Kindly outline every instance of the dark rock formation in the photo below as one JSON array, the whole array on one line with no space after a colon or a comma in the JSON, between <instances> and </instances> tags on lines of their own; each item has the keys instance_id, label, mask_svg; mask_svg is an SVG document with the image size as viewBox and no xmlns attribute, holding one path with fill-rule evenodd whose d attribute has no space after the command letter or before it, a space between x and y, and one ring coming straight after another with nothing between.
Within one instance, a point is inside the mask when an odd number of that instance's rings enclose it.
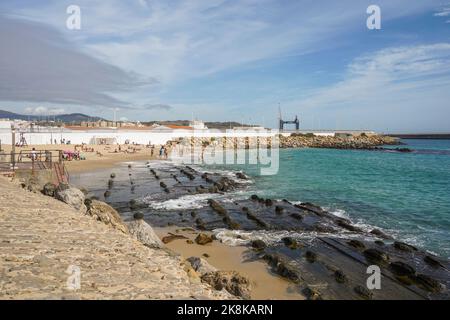
<instances>
[{"instance_id":1,"label":"dark rock formation","mask_svg":"<svg viewBox=\"0 0 450 320\"><path fill-rule=\"evenodd\" d=\"M381 263L387 263L389 260L389 256L385 253L377 249L371 248L372 249L368 249L363 252L364 255L370 263L371 262L378 264Z\"/></svg>"},{"instance_id":2,"label":"dark rock formation","mask_svg":"<svg viewBox=\"0 0 450 320\"><path fill-rule=\"evenodd\" d=\"M285 245L291 249L297 249L299 246L298 242L293 238L291 237L286 237L282 238L282 240Z\"/></svg>"},{"instance_id":3,"label":"dark rock formation","mask_svg":"<svg viewBox=\"0 0 450 320\"><path fill-rule=\"evenodd\" d=\"M195 239L195 242L200 245L204 245L213 241L212 237L209 235L204 233L199 233Z\"/></svg>"},{"instance_id":4,"label":"dark rock formation","mask_svg":"<svg viewBox=\"0 0 450 320\"><path fill-rule=\"evenodd\" d=\"M403 262L399 261L395 261L395 262L390 263L389 267L394 274L398 276L413 276L416 272L414 268L407 264Z\"/></svg>"},{"instance_id":5,"label":"dark rock formation","mask_svg":"<svg viewBox=\"0 0 450 320\"><path fill-rule=\"evenodd\" d=\"M373 295L373 294L370 290L365 287L359 285L355 287L354 290L361 298L368 300L372 299Z\"/></svg>"},{"instance_id":6,"label":"dark rock formation","mask_svg":"<svg viewBox=\"0 0 450 320\"><path fill-rule=\"evenodd\" d=\"M253 240L251 243L251 245L254 249L261 250L267 247L266 243L264 241L260 240Z\"/></svg>"},{"instance_id":7,"label":"dark rock formation","mask_svg":"<svg viewBox=\"0 0 450 320\"><path fill-rule=\"evenodd\" d=\"M201 280L206 283L207 283L217 290L221 290L224 289L230 293L238 297L242 297L244 299L250 299L250 281L235 271L217 271L213 272L209 272L201 276Z\"/></svg>"},{"instance_id":8,"label":"dark rock formation","mask_svg":"<svg viewBox=\"0 0 450 320\"><path fill-rule=\"evenodd\" d=\"M317 254L313 252L308 250L307 252L306 250L305 256L307 260L307 261L312 263L316 261L317 259Z\"/></svg>"},{"instance_id":9,"label":"dark rock formation","mask_svg":"<svg viewBox=\"0 0 450 320\"><path fill-rule=\"evenodd\" d=\"M339 283L344 283L348 282L348 278L347 277L342 270L336 270L334 274L335 278L335 280Z\"/></svg>"},{"instance_id":10,"label":"dark rock formation","mask_svg":"<svg viewBox=\"0 0 450 320\"><path fill-rule=\"evenodd\" d=\"M55 184L48 182L50 183L46 183L43 188L42 193L47 196L54 197L57 187Z\"/></svg>"},{"instance_id":11,"label":"dark rock formation","mask_svg":"<svg viewBox=\"0 0 450 320\"><path fill-rule=\"evenodd\" d=\"M393 245L394 245L395 248L401 251L410 252L417 251L417 248L411 245L401 242L395 241Z\"/></svg>"}]
</instances>

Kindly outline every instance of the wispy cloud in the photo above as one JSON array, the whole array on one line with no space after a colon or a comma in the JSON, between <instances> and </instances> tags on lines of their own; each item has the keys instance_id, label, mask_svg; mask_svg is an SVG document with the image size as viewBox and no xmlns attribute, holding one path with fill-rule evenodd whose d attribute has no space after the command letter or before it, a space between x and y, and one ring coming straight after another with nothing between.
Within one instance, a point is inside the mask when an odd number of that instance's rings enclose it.
<instances>
[{"instance_id":1,"label":"wispy cloud","mask_svg":"<svg viewBox=\"0 0 450 320\"><path fill-rule=\"evenodd\" d=\"M141 109L150 110L163 110L167 111L173 109L173 107L167 104L146 104L141 107Z\"/></svg>"},{"instance_id":2,"label":"wispy cloud","mask_svg":"<svg viewBox=\"0 0 450 320\"><path fill-rule=\"evenodd\" d=\"M386 110L376 104L399 109L414 105L419 115L430 100L442 108L447 95L440 92L448 82L447 56L435 56L446 52L445 44L430 46L419 46L428 30L419 35L422 24L401 27L396 20L403 17L415 19L426 14L447 17L448 10L434 11L442 5L442 0L415 1L395 0L376 0L382 11L383 25L391 27L366 36L366 7L374 2L367 0L316 1L242 0L210 0L206 1L156 0L76 0L82 11L82 30L70 31L65 28L66 7L74 2L70 0L41 0L37 6L33 1L21 0L18 5L0 1L0 12L8 12L10 24L0 26L2 45L1 65L7 72L0 72L0 100L29 101L59 103L73 103L81 106L100 105L110 108L118 107L129 119L145 116L153 117L188 116L193 112L209 119L250 117L261 106L286 98L294 105L298 102L307 109L333 108L343 110L367 110L359 117L367 117L377 110ZM305 74L304 64L309 63L326 71L309 82L313 74ZM378 50L392 44L394 39L403 43L412 43L416 46ZM352 57L374 49L378 52L354 60L341 75L342 70ZM331 64L321 59L321 53L336 52L336 62ZM317 87L339 76L343 81L324 87ZM447 41L444 35L435 37L436 41ZM155 84L150 88L141 86L142 82ZM309 59L305 55L318 53L317 58ZM287 65L294 67L288 71L282 69ZM253 71L262 77L249 76ZM265 118L273 117L271 110ZM229 93L230 98L224 97L224 92ZM105 108L99 112L111 112ZM210 81L213 86L206 90ZM13 60L13 66L6 65ZM250 77L251 83L244 82Z\"/></svg>"},{"instance_id":3,"label":"wispy cloud","mask_svg":"<svg viewBox=\"0 0 450 320\"><path fill-rule=\"evenodd\" d=\"M28 115L46 115L44 116L57 115L63 114L65 113L65 109L63 108L50 108L43 106L40 106L36 107L29 107L25 108L24 112Z\"/></svg>"},{"instance_id":4,"label":"wispy cloud","mask_svg":"<svg viewBox=\"0 0 450 320\"><path fill-rule=\"evenodd\" d=\"M141 86L152 83L154 79L145 79L132 72L127 72L117 67L99 60L81 51L68 41L56 30L40 23L8 18L0 15L0 41L2 45L0 60L0 99L7 101L45 102L60 104L94 105L110 107L118 105L124 107L128 106L130 102L117 99L112 94L135 89Z\"/></svg>"},{"instance_id":5,"label":"wispy cloud","mask_svg":"<svg viewBox=\"0 0 450 320\"><path fill-rule=\"evenodd\" d=\"M356 59L348 65L344 79L332 85L320 88L313 91L304 99L297 101L297 105L301 105L306 113L321 110L326 114L335 117L339 115L347 119L347 123L351 123L352 119L359 119L366 124L386 125L390 123L392 127L400 128L408 125L421 127L425 126L450 129L449 124L442 120L442 114L448 114L448 101L450 101L450 43L439 43L435 44L400 47L384 49Z\"/></svg>"},{"instance_id":6,"label":"wispy cloud","mask_svg":"<svg viewBox=\"0 0 450 320\"><path fill-rule=\"evenodd\" d=\"M345 79L331 86L319 89L301 103L309 107L327 106L333 106L355 104L364 105L376 103L384 99L394 98L401 94L412 95L419 90L430 88L438 88L444 85L448 85L450 80L450 43L440 43L431 45L414 46L384 49L372 54L355 59L348 67Z\"/></svg>"},{"instance_id":7,"label":"wispy cloud","mask_svg":"<svg viewBox=\"0 0 450 320\"><path fill-rule=\"evenodd\" d=\"M450 7L446 7L444 8L443 8L438 12L435 13L434 16L441 17L445 17L450 16Z\"/></svg>"},{"instance_id":8,"label":"wispy cloud","mask_svg":"<svg viewBox=\"0 0 450 320\"><path fill-rule=\"evenodd\" d=\"M105 60L124 69L134 71L158 78L165 86L188 79L202 77L257 61L292 55L300 55L336 45L332 39L365 25L366 9L371 2L367 0L356 2L352 0L317 2L306 0L299 1L251 0L229 1L225 0L194 1L155 1L141 0L129 1L111 0L107 2L99 0L77 0L85 17L81 32L68 34L88 51ZM33 19L44 20L64 30L65 7L68 1L59 1L37 8L23 8L17 12ZM419 12L432 6L438 0L412 2L405 6L402 0L379 0L378 4L383 7L383 21Z\"/></svg>"}]
</instances>

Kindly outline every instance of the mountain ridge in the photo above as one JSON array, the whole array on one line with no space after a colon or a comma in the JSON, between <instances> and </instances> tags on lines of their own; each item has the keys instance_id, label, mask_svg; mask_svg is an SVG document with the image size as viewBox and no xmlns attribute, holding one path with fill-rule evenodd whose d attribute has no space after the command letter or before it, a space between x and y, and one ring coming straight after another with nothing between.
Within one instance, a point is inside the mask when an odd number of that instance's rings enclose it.
<instances>
[{"instance_id":1,"label":"mountain ridge","mask_svg":"<svg viewBox=\"0 0 450 320\"><path fill-rule=\"evenodd\" d=\"M88 121L92 121L105 120L100 117L94 117L81 113L76 113L53 115L29 115L16 113L4 110L0 110L0 118L6 118L12 120L38 121L46 121L44 120L53 121L57 121L66 123L73 122Z\"/></svg>"}]
</instances>

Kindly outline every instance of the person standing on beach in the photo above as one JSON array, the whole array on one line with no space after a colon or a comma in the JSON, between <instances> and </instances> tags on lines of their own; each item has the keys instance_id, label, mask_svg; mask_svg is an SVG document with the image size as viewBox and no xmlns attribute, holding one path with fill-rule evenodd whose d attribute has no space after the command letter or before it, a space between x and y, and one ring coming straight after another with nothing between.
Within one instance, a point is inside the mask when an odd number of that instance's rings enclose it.
<instances>
[{"instance_id":1,"label":"person standing on beach","mask_svg":"<svg viewBox=\"0 0 450 320\"><path fill-rule=\"evenodd\" d=\"M32 161L36 161L37 159L37 154L35 149L33 146L31 153L31 157Z\"/></svg>"}]
</instances>

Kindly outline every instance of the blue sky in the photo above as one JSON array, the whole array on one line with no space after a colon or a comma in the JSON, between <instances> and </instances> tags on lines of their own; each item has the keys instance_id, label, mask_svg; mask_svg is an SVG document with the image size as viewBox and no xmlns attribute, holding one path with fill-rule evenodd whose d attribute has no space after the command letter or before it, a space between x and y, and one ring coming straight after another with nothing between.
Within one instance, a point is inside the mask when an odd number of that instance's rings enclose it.
<instances>
[{"instance_id":1,"label":"blue sky","mask_svg":"<svg viewBox=\"0 0 450 320\"><path fill-rule=\"evenodd\" d=\"M409 1L367 1L363 0L319 1L250 0L238 1L214 0L205 1L86 0L30 1L19 0L0 2L0 39L2 46L0 65L0 109L37 114L55 114L63 112L80 112L112 118L115 108L119 117L134 120L190 119L194 117L206 121L237 121L262 124L269 127L275 127L280 103L284 117L292 118L298 113L303 128L326 129L371 129L384 132L450 132L450 2L429 0ZM366 9L371 3L381 7L382 30L368 30L366 26ZM71 3L81 7L81 30L67 30L66 25L66 9Z\"/></svg>"}]
</instances>

